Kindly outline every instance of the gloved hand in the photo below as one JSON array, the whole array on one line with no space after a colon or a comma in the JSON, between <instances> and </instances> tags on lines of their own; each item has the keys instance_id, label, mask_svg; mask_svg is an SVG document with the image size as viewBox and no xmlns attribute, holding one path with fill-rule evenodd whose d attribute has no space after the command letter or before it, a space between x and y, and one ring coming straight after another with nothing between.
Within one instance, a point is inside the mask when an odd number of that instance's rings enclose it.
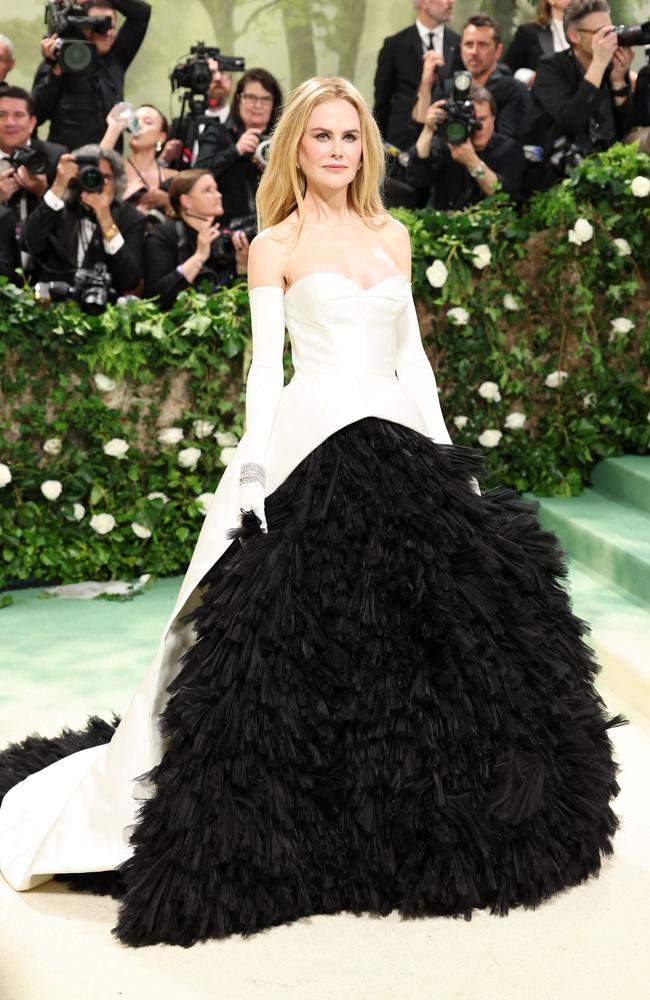
<instances>
[{"instance_id":1,"label":"gloved hand","mask_svg":"<svg viewBox=\"0 0 650 1000\"><path fill-rule=\"evenodd\" d=\"M265 495L265 490L263 485L258 482L248 482L240 485L239 494L240 518L240 523L242 520L242 512L252 511L260 520L260 530L266 534L268 530L265 514L265 507L264 503Z\"/></svg>"}]
</instances>

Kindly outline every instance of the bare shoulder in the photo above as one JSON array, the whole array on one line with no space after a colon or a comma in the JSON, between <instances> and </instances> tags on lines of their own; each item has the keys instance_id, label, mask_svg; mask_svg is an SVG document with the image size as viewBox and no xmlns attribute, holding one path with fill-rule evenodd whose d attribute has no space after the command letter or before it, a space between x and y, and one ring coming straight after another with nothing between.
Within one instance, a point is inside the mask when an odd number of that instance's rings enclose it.
<instances>
[{"instance_id":1,"label":"bare shoulder","mask_svg":"<svg viewBox=\"0 0 650 1000\"><path fill-rule=\"evenodd\" d=\"M385 223L380 232L381 239L386 249L399 269L410 281L411 269L411 247L409 231L405 225L388 214Z\"/></svg>"},{"instance_id":2,"label":"bare shoulder","mask_svg":"<svg viewBox=\"0 0 650 1000\"><path fill-rule=\"evenodd\" d=\"M289 230L285 221L277 225L266 228L257 234L251 243L249 252L248 265L248 283L250 288L266 285L276 285L284 288L284 277L289 250L288 245Z\"/></svg>"}]
</instances>

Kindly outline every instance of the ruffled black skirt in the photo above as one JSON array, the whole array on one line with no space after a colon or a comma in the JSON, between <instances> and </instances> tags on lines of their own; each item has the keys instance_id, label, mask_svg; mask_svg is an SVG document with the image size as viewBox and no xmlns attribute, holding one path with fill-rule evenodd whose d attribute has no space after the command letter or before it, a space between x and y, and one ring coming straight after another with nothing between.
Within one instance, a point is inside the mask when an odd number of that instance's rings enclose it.
<instances>
[{"instance_id":1,"label":"ruffled black skirt","mask_svg":"<svg viewBox=\"0 0 650 1000\"><path fill-rule=\"evenodd\" d=\"M505 915L512 906L532 906L598 871L618 824L609 802L619 791L608 729L624 720L608 718L593 685L595 665L561 583L566 569L554 535L541 529L531 505L504 487L476 496L468 480L481 474L479 451L438 444L399 424L368 417L338 431L312 452L267 500L268 533L244 529L202 581L202 602L193 615L196 635L160 720L167 752L149 775L154 795L143 803L132 837L133 855L116 873L68 877L75 887L111 891L122 900L115 934L129 946L165 942L188 946L199 940L253 932L309 915L344 911L470 917L474 907ZM22 777L30 766L26 743L3 754L5 789ZM37 767L70 751L70 732L66 749L44 740Z\"/></svg>"}]
</instances>

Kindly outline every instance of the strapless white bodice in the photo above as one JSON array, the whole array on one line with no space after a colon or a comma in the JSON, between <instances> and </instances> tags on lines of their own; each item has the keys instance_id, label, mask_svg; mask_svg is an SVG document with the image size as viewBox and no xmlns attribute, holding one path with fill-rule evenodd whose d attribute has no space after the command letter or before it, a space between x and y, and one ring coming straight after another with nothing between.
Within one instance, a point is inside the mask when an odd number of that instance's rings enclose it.
<instances>
[{"instance_id":1,"label":"strapless white bodice","mask_svg":"<svg viewBox=\"0 0 650 1000\"><path fill-rule=\"evenodd\" d=\"M395 378L397 346L397 324L409 301L409 284L402 274L392 275L366 288L337 272L315 272L298 279L285 294L285 314L296 378L309 378L344 374L373 375Z\"/></svg>"}]
</instances>

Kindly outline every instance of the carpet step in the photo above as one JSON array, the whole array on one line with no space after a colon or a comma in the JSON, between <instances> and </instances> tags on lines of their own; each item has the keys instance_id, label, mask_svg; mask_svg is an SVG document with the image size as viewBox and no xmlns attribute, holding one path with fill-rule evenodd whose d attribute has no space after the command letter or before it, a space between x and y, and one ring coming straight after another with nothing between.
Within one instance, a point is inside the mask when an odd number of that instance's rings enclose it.
<instances>
[{"instance_id":1,"label":"carpet step","mask_svg":"<svg viewBox=\"0 0 650 1000\"><path fill-rule=\"evenodd\" d=\"M597 465L592 472L591 479L593 486L599 491L611 497L622 500L650 513L650 456L628 455L604 460Z\"/></svg>"}]
</instances>

